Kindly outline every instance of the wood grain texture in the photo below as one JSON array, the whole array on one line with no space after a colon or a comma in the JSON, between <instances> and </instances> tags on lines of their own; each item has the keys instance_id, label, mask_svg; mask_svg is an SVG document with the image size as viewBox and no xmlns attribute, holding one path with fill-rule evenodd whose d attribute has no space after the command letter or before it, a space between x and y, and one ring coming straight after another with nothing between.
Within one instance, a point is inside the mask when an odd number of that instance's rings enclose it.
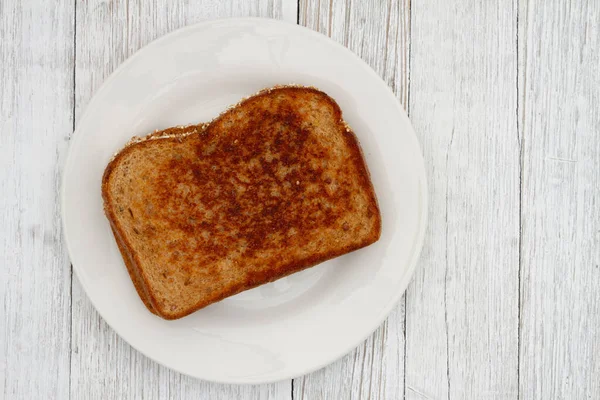
<instances>
[{"instance_id":1,"label":"wood grain texture","mask_svg":"<svg viewBox=\"0 0 600 400\"><path fill-rule=\"evenodd\" d=\"M595 0L503 2L411 0L280 0L140 1L128 0L56 1L33 5L28 1L0 0L0 254L0 399L169 399L190 398L291 399L291 381L259 386L218 385L189 378L159 366L131 348L104 323L71 273L60 224L59 177L73 124L105 78L134 51L169 31L205 19L232 16L267 16L295 22L299 5L300 23L328 35L356 52L384 78L408 110L424 152L430 189L429 225L422 257L407 294L385 323L363 344L335 364L293 381L293 399L465 399L600 399L600 171L600 4Z\"/></svg>"},{"instance_id":2,"label":"wood grain texture","mask_svg":"<svg viewBox=\"0 0 600 400\"><path fill-rule=\"evenodd\" d=\"M519 227L519 137L517 127L517 96L516 5L509 3L452 0L442 2L430 0L413 2L411 8L411 33L410 117L422 144L428 176L430 196L429 224L420 263L406 296L406 399L515 399L518 395L518 305Z\"/></svg>"},{"instance_id":3,"label":"wood grain texture","mask_svg":"<svg viewBox=\"0 0 600 400\"><path fill-rule=\"evenodd\" d=\"M69 386L70 312L70 266L63 242L58 201L61 157L67 145L67 138L72 128L73 20L73 1L57 0L34 4L17 0L3 0L0 6L0 199L0 398L11 399L50 398L68 398ZM54 38L50 43L44 40L49 37Z\"/></svg>"},{"instance_id":4,"label":"wood grain texture","mask_svg":"<svg viewBox=\"0 0 600 400\"><path fill-rule=\"evenodd\" d=\"M374 69L388 84L394 91L402 104L406 107L408 100L408 66L410 25L409 0L391 0L387 2L372 0L362 2L326 0L301 0L299 5L300 15L300 24L325 34L354 51ZM352 352L336 362L316 372L294 380L294 399L401 399L404 392L404 298L399 304L386 321L369 339Z\"/></svg>"},{"instance_id":5,"label":"wood grain texture","mask_svg":"<svg viewBox=\"0 0 600 400\"><path fill-rule=\"evenodd\" d=\"M204 399L238 398L249 399L291 399L291 380L270 385L248 386L237 386L213 384L187 377L160 366L133 349L119 337L99 316L76 279L73 283L72 354L71 398L102 399L167 399L193 398ZM76 9L76 76L75 96L76 116L79 117L95 91L109 74L131 54L154 39L177 28L206 19L235 16L258 16L289 19L296 22L296 14L290 15L290 7L283 7L283 2L274 0L246 1L242 0L193 2L161 0L153 1L97 1L78 1Z\"/></svg>"},{"instance_id":6,"label":"wood grain texture","mask_svg":"<svg viewBox=\"0 0 600 400\"><path fill-rule=\"evenodd\" d=\"M521 296L520 399L600 399L600 47L600 3L594 0L568 2L521 2L519 38L527 40L520 53L524 64L520 114L523 140L522 243Z\"/></svg>"}]
</instances>

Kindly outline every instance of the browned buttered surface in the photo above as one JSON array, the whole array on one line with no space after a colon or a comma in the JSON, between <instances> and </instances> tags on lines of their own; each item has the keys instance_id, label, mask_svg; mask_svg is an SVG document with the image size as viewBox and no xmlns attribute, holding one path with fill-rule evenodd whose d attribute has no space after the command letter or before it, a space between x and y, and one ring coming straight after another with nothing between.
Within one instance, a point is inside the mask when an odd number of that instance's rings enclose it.
<instances>
[{"instance_id":1,"label":"browned buttered surface","mask_svg":"<svg viewBox=\"0 0 600 400\"><path fill-rule=\"evenodd\" d=\"M107 213L119 231L144 280L156 311L165 318L177 318L224 297L286 275L332 257L372 243L380 236L380 217L368 175L354 135L343 124L338 106L324 93L308 88L279 88L257 95L224 114L205 129L186 137L152 140L129 146L107 168L104 191Z\"/></svg>"}]
</instances>

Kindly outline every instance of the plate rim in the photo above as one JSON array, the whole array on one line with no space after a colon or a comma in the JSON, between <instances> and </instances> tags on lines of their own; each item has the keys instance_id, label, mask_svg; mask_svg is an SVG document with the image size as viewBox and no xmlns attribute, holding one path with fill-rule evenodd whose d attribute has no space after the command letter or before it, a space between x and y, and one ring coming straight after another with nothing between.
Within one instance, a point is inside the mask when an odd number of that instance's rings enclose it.
<instances>
[{"instance_id":1,"label":"plate rim","mask_svg":"<svg viewBox=\"0 0 600 400\"><path fill-rule=\"evenodd\" d=\"M234 17L209 19L181 27L156 38L138 49L118 66L93 93L71 135L60 179L60 194L61 226L69 260L76 275L86 295L96 311L108 326L123 340L138 352L160 365L192 378L223 384L267 384L296 378L318 370L337 361L361 344L379 328L405 293L414 274L423 246L428 223L429 193L424 159L421 146L407 113L389 86L374 69L369 66L363 59L351 50L327 36L304 26L278 19L258 17ZM235 24L240 23L269 24L277 25L313 36L315 40L321 40L351 56L364 71L372 75L384 87L388 96L410 128L409 136L418 150L417 155L418 169L414 172L418 179L421 192L419 205L422 209L419 219L419 230L415 236L413 257L408 261L404 280L399 284L397 294L388 301L376 323L358 340L334 353L323 362L291 371L279 377L264 379L241 378L225 379L214 376L206 377L184 371L177 366L160 360L141 350L134 344L125 338L117 328L110 324L89 294L88 286L80 278L79 266L71 259L72 247L67 233L66 212L66 178L74 151L75 144L80 141L79 128L90 115L90 111L101 96L120 72L139 57L142 51L166 41L177 35L218 24L227 23Z\"/></svg>"}]
</instances>

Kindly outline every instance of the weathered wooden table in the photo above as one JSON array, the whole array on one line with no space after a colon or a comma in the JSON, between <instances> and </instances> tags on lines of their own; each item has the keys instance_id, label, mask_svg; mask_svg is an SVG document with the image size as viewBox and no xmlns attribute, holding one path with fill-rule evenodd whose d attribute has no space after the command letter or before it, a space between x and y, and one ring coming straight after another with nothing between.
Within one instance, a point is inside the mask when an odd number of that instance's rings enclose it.
<instances>
[{"instance_id":1,"label":"weathered wooden table","mask_svg":"<svg viewBox=\"0 0 600 400\"><path fill-rule=\"evenodd\" d=\"M219 398L288 399L600 399L600 2L594 0L502 1L466 0L247 0L55 1L0 0L0 218L0 397L7 399L215 399ZM364 343L342 359L317 372L289 381L260 386L228 386L194 380L155 364L122 341L96 313L72 272L61 231L59 197L61 167L75 124L95 90L122 61L149 41L182 26L206 19L234 16L259 16L283 19L324 33L359 54L387 81L407 110L423 147L430 189L429 227L422 256L411 286L386 322Z\"/></svg>"}]
</instances>

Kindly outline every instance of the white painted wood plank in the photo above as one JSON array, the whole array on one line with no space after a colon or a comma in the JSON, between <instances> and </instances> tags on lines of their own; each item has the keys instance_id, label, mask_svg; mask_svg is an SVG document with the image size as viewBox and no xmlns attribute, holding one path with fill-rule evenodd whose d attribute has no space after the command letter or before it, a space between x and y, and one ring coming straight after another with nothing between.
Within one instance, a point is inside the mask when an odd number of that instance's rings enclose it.
<instances>
[{"instance_id":1,"label":"white painted wood plank","mask_svg":"<svg viewBox=\"0 0 600 400\"><path fill-rule=\"evenodd\" d=\"M426 0L411 3L411 41L410 114L413 125L421 141L428 174L430 197L429 225L419 267L407 293L406 310L406 399L515 399L518 395L518 304L519 226L519 140L517 126L517 98L516 3L454 0L444 1Z\"/></svg>"},{"instance_id":2,"label":"white painted wood plank","mask_svg":"<svg viewBox=\"0 0 600 400\"><path fill-rule=\"evenodd\" d=\"M300 5L300 23L329 36L351 49L373 67L395 92L402 104L406 105L408 100L408 62L410 20L408 0L393 0L386 2L373 0L356 3L351 1L301 0ZM401 399L404 392L404 298L385 322L366 342L340 360L316 372L294 380L294 399Z\"/></svg>"},{"instance_id":3,"label":"white painted wood plank","mask_svg":"<svg viewBox=\"0 0 600 400\"><path fill-rule=\"evenodd\" d=\"M173 372L153 362L130 347L109 328L93 308L76 278L73 283L73 344L71 398L100 399L112 398L143 399L189 398L208 399L230 398L251 399L291 399L291 380L271 385L245 386L219 385L201 381ZM281 0L231 0L225 1L217 0L197 2L158 0L148 1L95 1L77 1L76 116L80 116L95 91L109 74L132 53L152 40L179 27L206 19L235 16L259 16L281 18L285 9ZM286 15L295 22L296 15Z\"/></svg>"},{"instance_id":4,"label":"white painted wood plank","mask_svg":"<svg viewBox=\"0 0 600 400\"><path fill-rule=\"evenodd\" d=\"M0 3L0 191L0 296L0 399L32 399L69 398L70 301L71 271L62 236L58 198L61 157L66 149L67 138L72 129L73 43L73 1L58 0L40 5L14 0L5 0Z\"/></svg>"},{"instance_id":5,"label":"white painted wood plank","mask_svg":"<svg viewBox=\"0 0 600 400\"><path fill-rule=\"evenodd\" d=\"M281 8L278 18L285 21L293 24L297 24L298 20L298 10L299 0L281 0L280 4Z\"/></svg>"},{"instance_id":6,"label":"white painted wood plank","mask_svg":"<svg viewBox=\"0 0 600 400\"><path fill-rule=\"evenodd\" d=\"M554 1L521 3L519 39L525 42L521 49L523 74L521 119L524 161L522 203L522 233L520 383L520 399L600 399L600 47L600 3L594 0L569 2Z\"/></svg>"}]
</instances>

